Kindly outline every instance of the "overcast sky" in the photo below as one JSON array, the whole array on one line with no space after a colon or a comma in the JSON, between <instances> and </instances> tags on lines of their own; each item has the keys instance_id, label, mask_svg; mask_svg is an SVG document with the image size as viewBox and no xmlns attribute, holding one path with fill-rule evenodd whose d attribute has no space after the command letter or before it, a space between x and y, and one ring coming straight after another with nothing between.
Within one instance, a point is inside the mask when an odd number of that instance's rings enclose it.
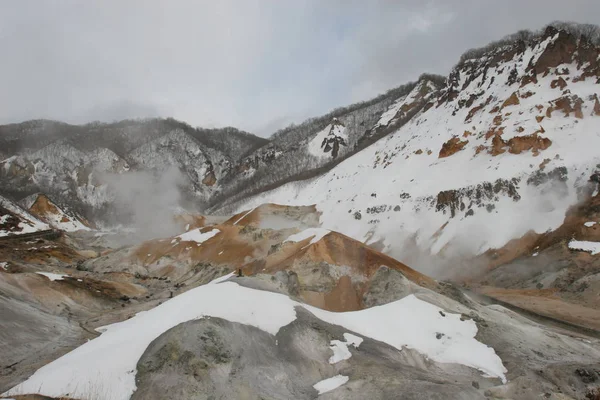
<instances>
[{"instance_id":1,"label":"overcast sky","mask_svg":"<svg viewBox=\"0 0 600 400\"><path fill-rule=\"evenodd\" d=\"M126 0L2 0L0 6L0 124L35 118L50 118L78 124L95 120L110 121L131 117L171 116L199 127L234 126L264 136L290 123L325 113L333 108L369 98L418 77L423 72L446 74L464 50L480 46L521 29L537 29L556 19L600 24L600 0L493 0L380 1L370 0L217 0L203 1L149 0L130 1Z\"/></svg>"}]
</instances>

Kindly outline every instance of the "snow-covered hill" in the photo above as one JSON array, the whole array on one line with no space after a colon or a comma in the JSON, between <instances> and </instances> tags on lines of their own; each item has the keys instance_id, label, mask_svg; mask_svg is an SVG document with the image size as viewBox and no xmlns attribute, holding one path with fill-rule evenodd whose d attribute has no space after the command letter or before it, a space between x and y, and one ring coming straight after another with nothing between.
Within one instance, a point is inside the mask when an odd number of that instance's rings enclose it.
<instances>
[{"instance_id":1,"label":"snow-covered hill","mask_svg":"<svg viewBox=\"0 0 600 400\"><path fill-rule=\"evenodd\" d=\"M7 236L29 233L32 233L51 229L50 226L10 200L0 196L0 237Z\"/></svg>"},{"instance_id":2,"label":"snow-covered hill","mask_svg":"<svg viewBox=\"0 0 600 400\"><path fill-rule=\"evenodd\" d=\"M406 259L408 250L403 248L406 239L414 239L421 248L434 253L455 251L476 254L499 247L531 230L541 232L558 227L562 223L567 209L592 190L595 183L590 181L600 160L596 150L600 144L600 49L586 37L550 27L538 35L489 48L475 57L463 59L449 75L446 86L431 97L431 101L405 124L383 139L354 155L323 175L306 181L293 182L239 203L235 210L249 209L266 202L300 205L316 204L322 215L323 226L371 243L378 243L401 260ZM384 124L403 107L395 103L382 115L379 124Z\"/></svg>"},{"instance_id":3,"label":"snow-covered hill","mask_svg":"<svg viewBox=\"0 0 600 400\"><path fill-rule=\"evenodd\" d=\"M91 224L75 212L64 206L59 206L44 194L40 193L36 193L21 200L20 204L32 214L52 227L56 229L68 232L82 230L89 230L92 228Z\"/></svg>"},{"instance_id":4,"label":"snow-covered hill","mask_svg":"<svg viewBox=\"0 0 600 400\"><path fill-rule=\"evenodd\" d=\"M400 350L405 346L412 348L438 362L460 364L477 369L487 376L499 378L506 383L504 366L494 350L476 340L477 327L474 321L461 321L461 315L446 314L439 308L410 295L396 302L354 313L332 313L298 303L280 294L246 288L230 282L221 283L217 281L194 289L160 306L122 323L100 328L101 336L39 370L24 383L10 390L6 395L35 392L58 397L68 393L70 397L85 398L92 393L95 387L101 388L102 399L128 400L135 390L136 365L150 343L170 328L190 320L215 317L259 328L274 337L283 327L292 323L296 318L296 307L304 307L319 319L345 328L362 336L386 343ZM395 324L390 322L389 315L396 315ZM436 339L436 334L447 336L446 340ZM410 330L404 329L407 325L417 328Z\"/></svg>"}]
</instances>

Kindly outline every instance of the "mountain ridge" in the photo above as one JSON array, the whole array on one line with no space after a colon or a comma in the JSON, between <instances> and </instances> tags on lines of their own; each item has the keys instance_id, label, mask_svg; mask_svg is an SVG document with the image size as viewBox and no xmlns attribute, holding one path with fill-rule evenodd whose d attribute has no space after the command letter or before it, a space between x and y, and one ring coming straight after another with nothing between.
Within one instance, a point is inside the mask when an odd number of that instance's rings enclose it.
<instances>
[{"instance_id":1,"label":"mountain ridge","mask_svg":"<svg viewBox=\"0 0 600 400\"><path fill-rule=\"evenodd\" d=\"M0 140L3 149L32 148L39 152L42 145L67 146L86 153L103 149L97 156L79 156L65 163L55 160L42 165L21 152L15 160L13 153L1 163L0 180L5 188L4 194L15 199L40 191L49 192L55 198L79 208L83 214L106 206L112 197L97 173L124 173L137 170L159 172L173 166L181 170L187 188L184 197L201 209L217 212L221 209L229 210L232 204L295 181L304 181L326 173L348 158L398 130L422 110L440 107L441 102L451 102L473 79L484 79L492 64L530 47L553 30L573 38L575 48L564 50L594 53L594 43L599 41L598 28L591 25L555 23L536 32L522 31L480 48L466 51L446 78L424 73L417 82L405 84L367 101L335 109L328 113L279 130L268 139L259 138L233 128L210 130L195 128L170 118L162 119L126 120L111 124L95 123L75 126L53 121L38 120L22 123L25 134L17 140L17 124L0 127ZM500 126L485 133L492 138L492 152L533 150L547 148L550 144L547 139L537 138L541 133L505 139ZM310 142L328 127L336 118L345 128L347 139L336 141L335 156L327 144L327 152L319 154L309 150ZM470 107L469 119L477 115L491 97L483 95L491 87L483 88L479 82L480 88L456 104L453 114L465 107ZM445 154L451 155L460 150L468 138L452 138L446 145ZM567 97L553 107L578 113L578 102ZM195 141L170 141L164 137L178 130ZM70 182L57 191L53 185L44 185L45 180L52 175L61 183ZM47 138L61 137L49 144L38 140L45 132ZM522 83L538 74L528 68L527 77L520 76ZM198 154L198 158L182 157L190 146L194 147L189 155ZM150 161L149 155L159 153L160 160ZM83 127L90 128L89 132L70 132ZM415 149L420 151L437 153L439 149ZM514 79L516 69L508 77L507 85ZM559 76L553 85L565 85ZM586 74L597 73L589 65ZM512 97L506 101L519 102L518 98ZM412 95L414 101L405 100ZM147 144L158 139L155 145ZM576 43L588 43L581 47ZM483 144L478 151L484 151Z\"/></svg>"}]
</instances>

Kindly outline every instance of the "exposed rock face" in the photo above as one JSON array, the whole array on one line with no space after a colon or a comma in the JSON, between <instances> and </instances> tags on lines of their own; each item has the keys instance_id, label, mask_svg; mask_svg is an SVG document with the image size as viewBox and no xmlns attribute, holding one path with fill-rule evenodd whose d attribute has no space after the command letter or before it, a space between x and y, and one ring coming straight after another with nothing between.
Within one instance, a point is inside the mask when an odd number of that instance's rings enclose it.
<instances>
[{"instance_id":1,"label":"exposed rock face","mask_svg":"<svg viewBox=\"0 0 600 400\"><path fill-rule=\"evenodd\" d=\"M208 163L207 171L204 178L203 177L202 183L207 186L213 186L215 185L217 181L212 164Z\"/></svg>"},{"instance_id":2,"label":"exposed rock face","mask_svg":"<svg viewBox=\"0 0 600 400\"><path fill-rule=\"evenodd\" d=\"M472 209L473 207L482 208L493 204L495 199L499 196L506 196L511 198L515 201L519 201L521 197L518 192L517 187L519 181L515 179L511 180L505 180L499 179L492 183L488 182L464 189L443 191L438 193L435 207L437 211L441 211L445 213L449 211L451 217L456 216L458 212Z\"/></svg>"},{"instance_id":3,"label":"exposed rock face","mask_svg":"<svg viewBox=\"0 0 600 400\"><path fill-rule=\"evenodd\" d=\"M369 283L368 288L363 296L363 300L365 307L371 307L389 303L404 297L418 291L419 286L414 284L401 273L397 271L384 266L381 266L372 277Z\"/></svg>"},{"instance_id":4,"label":"exposed rock face","mask_svg":"<svg viewBox=\"0 0 600 400\"><path fill-rule=\"evenodd\" d=\"M27 197L20 202L26 208L34 215L51 226L56 229L69 231L90 228L95 228L95 225L84 218L77 213L65 206L59 206L42 193L38 193Z\"/></svg>"},{"instance_id":5,"label":"exposed rock face","mask_svg":"<svg viewBox=\"0 0 600 400\"><path fill-rule=\"evenodd\" d=\"M519 97L517 92L513 92L511 96L506 100L503 103L500 109L502 110L507 107L520 104Z\"/></svg>"},{"instance_id":6,"label":"exposed rock face","mask_svg":"<svg viewBox=\"0 0 600 400\"><path fill-rule=\"evenodd\" d=\"M600 116L600 102L596 93L595 95L594 112L594 113L596 116Z\"/></svg>"},{"instance_id":7,"label":"exposed rock face","mask_svg":"<svg viewBox=\"0 0 600 400\"><path fill-rule=\"evenodd\" d=\"M492 146L489 153L494 156L504 153L507 147L510 154L519 154L525 151L531 150L533 155L538 156L539 152L548 148L552 143L550 139L540 137L536 134L524 136L515 136L507 141L504 141L500 135L494 135L492 142Z\"/></svg>"},{"instance_id":8,"label":"exposed rock face","mask_svg":"<svg viewBox=\"0 0 600 400\"><path fill-rule=\"evenodd\" d=\"M553 88L553 89L558 87L561 90L563 90L567 85L566 81L561 77L560 77L557 79L552 81L551 84L551 88Z\"/></svg>"},{"instance_id":9,"label":"exposed rock face","mask_svg":"<svg viewBox=\"0 0 600 400\"><path fill-rule=\"evenodd\" d=\"M345 136L337 133L341 128L342 130L346 127L336 118L332 121L329 131L328 135L324 138L321 144L321 147L325 153L331 153L332 158L336 158L339 154L340 146L345 146L347 145Z\"/></svg>"},{"instance_id":10,"label":"exposed rock face","mask_svg":"<svg viewBox=\"0 0 600 400\"><path fill-rule=\"evenodd\" d=\"M441 149L439 153L439 158L443 158L448 157L456 153L464 148L469 141L461 141L458 137L454 137L443 144Z\"/></svg>"},{"instance_id":11,"label":"exposed rock face","mask_svg":"<svg viewBox=\"0 0 600 400\"><path fill-rule=\"evenodd\" d=\"M553 101L552 102L553 105L548 107L546 111L546 117L551 118L553 112L559 110L564 112L564 116L567 117L573 112L575 117L580 119L583 118L582 108L583 100L576 95L570 96L564 96Z\"/></svg>"}]
</instances>

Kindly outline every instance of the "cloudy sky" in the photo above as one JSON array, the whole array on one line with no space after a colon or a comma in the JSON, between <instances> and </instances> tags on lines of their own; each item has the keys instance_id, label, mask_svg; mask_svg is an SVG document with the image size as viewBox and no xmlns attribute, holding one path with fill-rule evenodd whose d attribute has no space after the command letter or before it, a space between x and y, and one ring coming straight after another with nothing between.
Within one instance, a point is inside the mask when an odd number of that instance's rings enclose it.
<instances>
[{"instance_id":1,"label":"cloudy sky","mask_svg":"<svg viewBox=\"0 0 600 400\"><path fill-rule=\"evenodd\" d=\"M537 29L556 19L600 24L600 1L596 0L493 0L378 1L374 0L220 0L216 1L152 0L5 0L0 2L0 123L16 122L33 118L49 118L78 123L96 120L111 121L129 117L172 116L196 126L233 126L266 136L278 128L350 103L367 99L428 72L446 74L464 50L480 46L521 29Z\"/></svg>"}]
</instances>

